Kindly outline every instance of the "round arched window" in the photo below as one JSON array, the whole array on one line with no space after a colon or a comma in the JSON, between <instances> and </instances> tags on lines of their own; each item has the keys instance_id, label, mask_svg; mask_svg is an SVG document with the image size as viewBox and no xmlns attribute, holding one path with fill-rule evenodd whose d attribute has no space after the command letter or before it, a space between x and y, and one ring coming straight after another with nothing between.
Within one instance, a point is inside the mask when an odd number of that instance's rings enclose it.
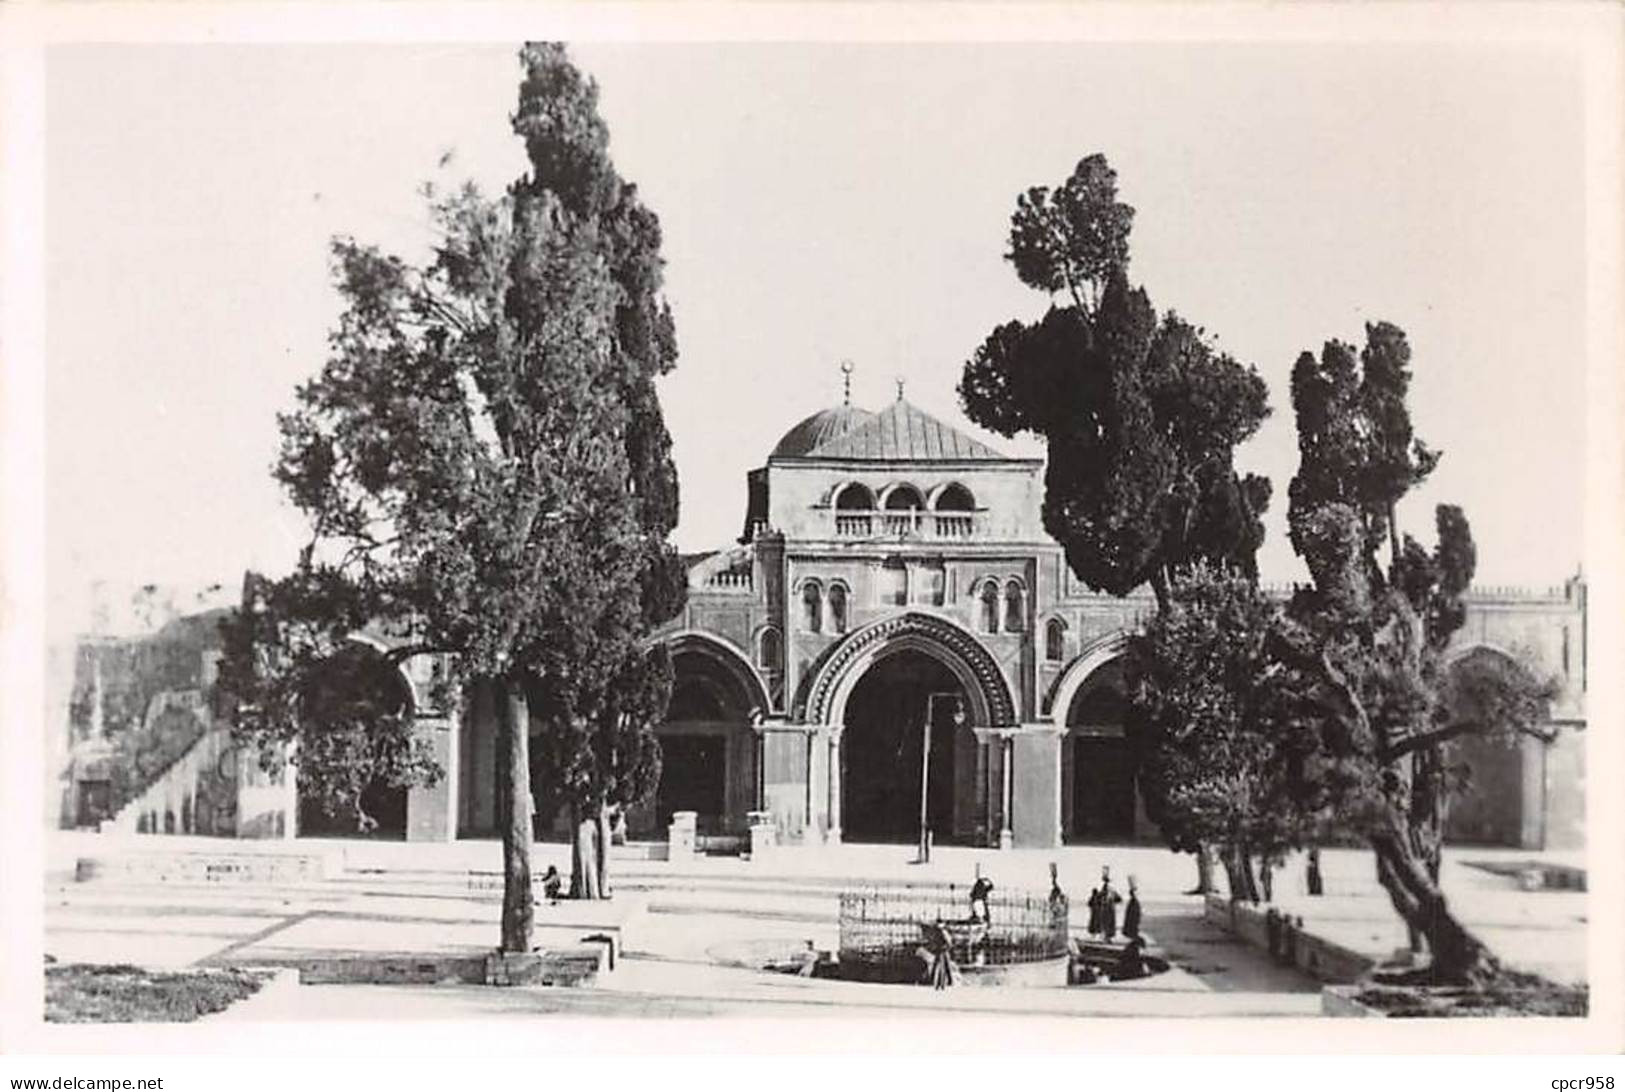
<instances>
[{"instance_id":1,"label":"round arched window","mask_svg":"<svg viewBox=\"0 0 1625 1092\"><path fill-rule=\"evenodd\" d=\"M838 634L846 632L848 623L847 594L845 587L840 584L832 584L828 591L828 601L831 631Z\"/></svg>"},{"instance_id":2,"label":"round arched window","mask_svg":"<svg viewBox=\"0 0 1625 1092\"><path fill-rule=\"evenodd\" d=\"M782 669L782 641L777 628L768 627L762 631L759 644L758 665L766 671L776 672Z\"/></svg>"},{"instance_id":3,"label":"round arched window","mask_svg":"<svg viewBox=\"0 0 1625 1092\"><path fill-rule=\"evenodd\" d=\"M869 511L875 507L873 493L860 482L852 482L841 489L836 498L835 506L838 510L849 511Z\"/></svg>"},{"instance_id":4,"label":"round arched window","mask_svg":"<svg viewBox=\"0 0 1625 1092\"><path fill-rule=\"evenodd\" d=\"M1023 592L1021 585L1012 580L1006 587L1005 598L1006 602L1005 619L1005 631L1013 633L1020 632L1024 627L1024 615Z\"/></svg>"},{"instance_id":5,"label":"round arched window","mask_svg":"<svg viewBox=\"0 0 1625 1092\"><path fill-rule=\"evenodd\" d=\"M998 583L990 580L983 585L981 594L982 616L982 630L987 633L998 633L999 599Z\"/></svg>"},{"instance_id":6,"label":"round arched window","mask_svg":"<svg viewBox=\"0 0 1625 1092\"><path fill-rule=\"evenodd\" d=\"M895 511L902 510L921 509L925 507L923 499L919 491L913 485L902 484L893 488L886 497L885 509Z\"/></svg>"},{"instance_id":7,"label":"round arched window","mask_svg":"<svg viewBox=\"0 0 1625 1092\"><path fill-rule=\"evenodd\" d=\"M1046 626L1045 643L1045 659L1051 662L1059 662L1065 658L1065 626L1059 619L1051 619Z\"/></svg>"},{"instance_id":8,"label":"round arched window","mask_svg":"<svg viewBox=\"0 0 1625 1092\"><path fill-rule=\"evenodd\" d=\"M813 633L818 633L822 631L822 590L816 582L809 581L804 587L803 594L804 614L803 612L804 630Z\"/></svg>"},{"instance_id":9,"label":"round arched window","mask_svg":"<svg viewBox=\"0 0 1625 1092\"><path fill-rule=\"evenodd\" d=\"M937 498L935 507L937 511L957 512L971 512L974 508L974 499L971 493L964 486L957 483L952 483L943 489Z\"/></svg>"}]
</instances>

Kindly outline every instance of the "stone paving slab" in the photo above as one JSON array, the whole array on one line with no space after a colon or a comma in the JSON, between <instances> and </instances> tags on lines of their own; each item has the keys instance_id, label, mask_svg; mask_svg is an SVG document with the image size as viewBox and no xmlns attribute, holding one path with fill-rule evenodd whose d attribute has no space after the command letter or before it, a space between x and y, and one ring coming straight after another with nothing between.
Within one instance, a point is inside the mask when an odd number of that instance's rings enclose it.
<instances>
[{"instance_id":1,"label":"stone paving slab","mask_svg":"<svg viewBox=\"0 0 1625 1092\"><path fill-rule=\"evenodd\" d=\"M1201 922L1200 900L1181 896L1194 881L1194 862L1158 847L1071 847L1052 851L939 848L928 865L910 865L911 846L849 846L787 851L766 862L714 857L683 861L615 860L613 870L621 896L609 903L538 906L538 936L578 942L584 932L633 924L630 959L592 991L408 986L302 986L288 1001L287 1018L421 1018L563 1012L597 1015L850 1015L855 1011L962 1011L1073 1015L1166 1016L1314 1015L1319 1005L1318 985ZM313 840L315 849L341 862L323 882L273 885L71 883L60 864L86 852L118 853L130 838L82 835L51 843L54 884L46 888L47 949L59 958L180 965L228 956L232 961L291 959L314 952L485 951L494 945L499 904L469 876L500 866L500 848L494 841L423 844ZM1148 911L1146 927L1186 969L1128 986L997 993L997 999L966 1000L970 990L950 991L958 1001L913 988L796 979L723 964L711 950L720 940L775 937L835 947L835 895L842 887L869 882L968 883L978 865L1003 889L1049 890L1049 862L1058 864L1061 882L1078 906L1107 863L1120 889L1135 875ZM1453 905L1506 959L1531 969L1584 966L1587 903L1580 892L1519 892L1501 876L1459 864L1464 859L1528 860L1527 851L1450 850L1443 879ZM1277 875L1276 896L1291 912L1383 955L1404 942L1403 929L1376 882L1369 852L1327 850L1321 860L1329 895L1315 900L1303 895L1301 862L1291 862ZM221 844L213 839L134 836L143 851L183 842L198 853ZM567 866L568 846L538 846L536 867ZM666 912L643 914L643 900Z\"/></svg>"}]
</instances>

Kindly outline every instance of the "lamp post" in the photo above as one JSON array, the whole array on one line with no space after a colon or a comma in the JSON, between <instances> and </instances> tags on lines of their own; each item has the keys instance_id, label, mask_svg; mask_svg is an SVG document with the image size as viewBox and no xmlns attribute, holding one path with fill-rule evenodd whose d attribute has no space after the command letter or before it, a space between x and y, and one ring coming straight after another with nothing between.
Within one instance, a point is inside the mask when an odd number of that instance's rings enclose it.
<instances>
[{"instance_id":1,"label":"lamp post","mask_svg":"<svg viewBox=\"0 0 1625 1092\"><path fill-rule=\"evenodd\" d=\"M923 864L929 861L930 837L928 826L928 779L931 744L933 706L929 697L922 729L922 751L919 828L918 861Z\"/></svg>"},{"instance_id":2,"label":"lamp post","mask_svg":"<svg viewBox=\"0 0 1625 1092\"><path fill-rule=\"evenodd\" d=\"M922 752L918 857L919 863L928 863L930 858L931 834L929 828L929 772L934 711L933 699L937 695L932 695L927 702L926 716L922 731ZM967 721L962 697L956 696L953 717L956 733Z\"/></svg>"}]
</instances>

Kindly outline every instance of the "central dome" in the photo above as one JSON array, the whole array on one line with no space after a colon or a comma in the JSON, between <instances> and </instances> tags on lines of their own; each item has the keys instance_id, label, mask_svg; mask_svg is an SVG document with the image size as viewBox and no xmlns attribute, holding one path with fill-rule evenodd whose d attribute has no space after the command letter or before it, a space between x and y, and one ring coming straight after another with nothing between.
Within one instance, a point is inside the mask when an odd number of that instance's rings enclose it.
<instances>
[{"instance_id":1,"label":"central dome","mask_svg":"<svg viewBox=\"0 0 1625 1092\"><path fill-rule=\"evenodd\" d=\"M832 440L875 419L876 414L848 404L823 410L804 419L785 433L771 453L771 458L804 456Z\"/></svg>"}]
</instances>

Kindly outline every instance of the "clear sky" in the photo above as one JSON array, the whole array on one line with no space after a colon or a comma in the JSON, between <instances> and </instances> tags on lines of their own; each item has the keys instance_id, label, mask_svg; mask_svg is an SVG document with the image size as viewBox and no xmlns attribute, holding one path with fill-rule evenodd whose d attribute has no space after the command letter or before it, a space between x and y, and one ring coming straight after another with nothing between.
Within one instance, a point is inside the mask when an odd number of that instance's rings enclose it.
<instances>
[{"instance_id":1,"label":"clear sky","mask_svg":"<svg viewBox=\"0 0 1625 1092\"><path fill-rule=\"evenodd\" d=\"M879 409L904 377L911 401L1011 453L1041 453L1040 446L983 435L964 422L953 391L963 362L996 323L1040 315L1047 300L1020 285L1001 253L1017 192L1061 181L1084 154L1106 153L1136 214L1130 276L1267 377L1276 413L1240 458L1276 483L1262 565L1267 579L1301 575L1284 534L1285 491L1297 461L1286 379L1295 355L1332 337L1361 342L1366 320L1391 319L1411 335L1417 431L1446 457L1401 515L1408 530L1431 542L1433 503L1462 503L1474 525L1482 582L1555 584L1574 571L1583 552L1585 280L1582 108L1576 58L1557 47L1366 44L1075 44L1057 45L584 45L574 55L599 80L616 163L661 217L681 362L661 389L684 491L678 545L691 551L731 543L743 523L745 475L799 417L840 400L840 359L855 361L854 402ZM47 63L47 528L54 629L80 624L88 582L236 585L245 567L284 572L306 533L268 475L277 445L275 414L320 366L337 305L327 274L327 239L344 232L417 258L429 239L418 184L472 177L494 190L523 169L522 150L507 128L519 74L513 46L117 46L57 46Z\"/></svg>"}]
</instances>

